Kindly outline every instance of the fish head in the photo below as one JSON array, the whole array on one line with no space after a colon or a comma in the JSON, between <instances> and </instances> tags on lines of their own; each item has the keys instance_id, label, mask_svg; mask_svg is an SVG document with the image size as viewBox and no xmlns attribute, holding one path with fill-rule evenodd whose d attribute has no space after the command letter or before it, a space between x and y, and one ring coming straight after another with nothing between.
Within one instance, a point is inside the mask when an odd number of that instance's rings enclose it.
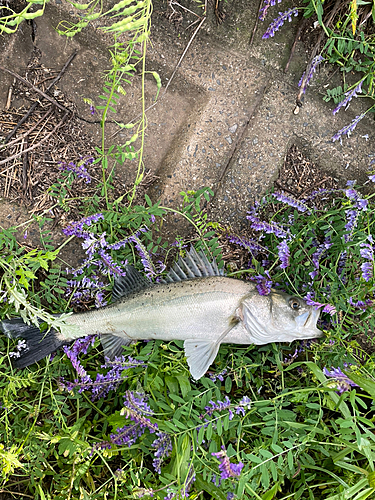
<instances>
[{"instance_id":1,"label":"fish head","mask_svg":"<svg viewBox=\"0 0 375 500\"><path fill-rule=\"evenodd\" d=\"M251 343L261 345L273 342L291 342L295 340L316 338L322 336L323 332L317 328L316 324L321 311L306 304L304 300L298 297L281 292L272 291L269 295L264 296L256 293L252 293L246 296L242 302L239 314L247 331L251 338Z\"/></svg>"}]
</instances>

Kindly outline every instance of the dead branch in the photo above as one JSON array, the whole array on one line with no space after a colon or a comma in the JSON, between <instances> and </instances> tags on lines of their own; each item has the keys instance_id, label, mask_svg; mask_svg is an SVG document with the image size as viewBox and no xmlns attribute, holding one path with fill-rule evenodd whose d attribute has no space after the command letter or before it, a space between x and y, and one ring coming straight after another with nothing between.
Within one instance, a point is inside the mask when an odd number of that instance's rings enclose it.
<instances>
[{"instance_id":1,"label":"dead branch","mask_svg":"<svg viewBox=\"0 0 375 500\"><path fill-rule=\"evenodd\" d=\"M67 116L68 116L68 112L66 112L63 117L60 121L54 128L54 129L41 139L40 141L29 148L22 151L21 152L14 155L1 161L0 160L0 165L4 164L18 157L27 152L29 152L35 149L39 146L55 133L61 126L64 122Z\"/></svg>"},{"instance_id":2,"label":"dead branch","mask_svg":"<svg viewBox=\"0 0 375 500\"><path fill-rule=\"evenodd\" d=\"M5 144L11 139L18 129L27 119L36 108L39 102L35 102L28 111L17 124L13 130L6 136L5 140ZM47 93L61 78L65 72L68 67L76 56L78 51L76 49L66 62L58 75L51 83L46 89Z\"/></svg>"}]
</instances>

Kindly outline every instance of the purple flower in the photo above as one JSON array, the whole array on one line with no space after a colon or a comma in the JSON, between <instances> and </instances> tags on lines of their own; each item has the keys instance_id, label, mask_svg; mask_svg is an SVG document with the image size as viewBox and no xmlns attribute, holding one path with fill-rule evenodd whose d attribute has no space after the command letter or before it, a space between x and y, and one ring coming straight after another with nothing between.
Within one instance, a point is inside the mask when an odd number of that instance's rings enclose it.
<instances>
[{"instance_id":1,"label":"purple flower","mask_svg":"<svg viewBox=\"0 0 375 500\"><path fill-rule=\"evenodd\" d=\"M136 416L140 414L145 414L152 415L153 412L147 403L148 398L145 394L138 392L126 391L124 398L124 409L122 410L122 414L126 414L127 417L133 419L134 414Z\"/></svg>"},{"instance_id":2,"label":"purple flower","mask_svg":"<svg viewBox=\"0 0 375 500\"><path fill-rule=\"evenodd\" d=\"M123 372L128 369L135 368L140 366L145 367L146 365L141 361L136 360L129 356L126 360L124 356L117 357L112 361L105 357L106 362L102 367L110 370L105 374L98 373L94 382L81 365L78 355L81 352L85 354L88 348L95 340L96 336L87 336L82 342L79 340L70 348L64 346L64 350L77 372L79 379L74 380L74 382L68 382L61 378L60 385L63 389L70 391L77 387L79 393L86 391L91 391L91 398L93 401L100 398L104 398L112 390L116 391L119 386L125 379Z\"/></svg>"},{"instance_id":3,"label":"purple flower","mask_svg":"<svg viewBox=\"0 0 375 500\"><path fill-rule=\"evenodd\" d=\"M357 97L357 94L362 92L362 89L363 79L355 88L350 91L346 92L345 95L346 96L344 100L340 102L337 106L333 111L333 115L335 115L341 108L345 106L345 110L348 109L348 108L353 97Z\"/></svg>"},{"instance_id":4,"label":"purple flower","mask_svg":"<svg viewBox=\"0 0 375 500\"><path fill-rule=\"evenodd\" d=\"M364 301L359 300L355 302L354 302L352 297L349 297L348 301L350 305L351 305L355 308L358 308L363 310L364 312L368 307L372 307L374 304L373 300L369 299L367 299Z\"/></svg>"},{"instance_id":5,"label":"purple flower","mask_svg":"<svg viewBox=\"0 0 375 500\"><path fill-rule=\"evenodd\" d=\"M263 231L268 234L275 234L275 236L282 238L289 238L290 236L288 232L278 225L273 222L268 223L260 220L257 216L249 212L250 213L246 217L250 222L252 228L258 231Z\"/></svg>"},{"instance_id":6,"label":"purple flower","mask_svg":"<svg viewBox=\"0 0 375 500\"><path fill-rule=\"evenodd\" d=\"M99 252L98 253L101 259L101 262L98 262L99 266L103 270L108 271L110 275L115 276L126 276L126 271L121 268L112 258L108 253L103 250L99 250ZM101 266L101 263L105 264L103 265L105 266ZM127 261L123 264L126 265Z\"/></svg>"},{"instance_id":7,"label":"purple flower","mask_svg":"<svg viewBox=\"0 0 375 500\"><path fill-rule=\"evenodd\" d=\"M351 387L360 387L351 380L350 380L348 376L344 374L340 368L331 367L331 372L324 366L323 373L327 376L335 379L334 383L337 391L340 396L344 392L351 390Z\"/></svg>"},{"instance_id":8,"label":"purple flower","mask_svg":"<svg viewBox=\"0 0 375 500\"><path fill-rule=\"evenodd\" d=\"M218 374L209 374L210 379L214 382L216 382L217 379L222 382L223 382L224 378L224 376L227 372L227 369L224 369L223 371Z\"/></svg>"},{"instance_id":9,"label":"purple flower","mask_svg":"<svg viewBox=\"0 0 375 500\"><path fill-rule=\"evenodd\" d=\"M125 238L125 239L118 241L112 244L107 244L107 249L114 250L118 250L121 248L125 247L129 242L129 238Z\"/></svg>"},{"instance_id":10,"label":"purple flower","mask_svg":"<svg viewBox=\"0 0 375 500\"><path fill-rule=\"evenodd\" d=\"M301 212L304 212L310 209L304 204L293 197L287 195L283 193L276 192L271 194L278 200L295 208Z\"/></svg>"},{"instance_id":11,"label":"purple flower","mask_svg":"<svg viewBox=\"0 0 375 500\"><path fill-rule=\"evenodd\" d=\"M346 226L345 224L345 229L350 233L351 233L353 229L357 226L358 212L356 209L347 209L345 211L347 222ZM347 238L346 241L348 241ZM349 235L344 235L347 236Z\"/></svg>"},{"instance_id":12,"label":"purple flower","mask_svg":"<svg viewBox=\"0 0 375 500\"><path fill-rule=\"evenodd\" d=\"M323 312L329 313L331 317L332 316L337 312L335 306L334 306L330 304L325 304L323 310Z\"/></svg>"},{"instance_id":13,"label":"purple flower","mask_svg":"<svg viewBox=\"0 0 375 500\"><path fill-rule=\"evenodd\" d=\"M66 296L72 295L71 300L74 303L79 303L86 302L94 298L95 298L96 307L102 307L107 304L104 298L104 294L103 290L106 286L103 282L99 281L97 276L93 276L90 278L86 276L79 280L67 280Z\"/></svg>"},{"instance_id":14,"label":"purple flower","mask_svg":"<svg viewBox=\"0 0 375 500\"><path fill-rule=\"evenodd\" d=\"M19 358L21 355L22 351L25 351L23 350L28 349L28 347L25 340L23 339L21 340L19 340L16 347L15 346L15 351L9 352L9 357L15 358Z\"/></svg>"},{"instance_id":15,"label":"purple flower","mask_svg":"<svg viewBox=\"0 0 375 500\"><path fill-rule=\"evenodd\" d=\"M315 301L311 298L313 297L313 292L308 292L306 296L304 298L307 304L308 305L312 306L317 309L323 307L322 311L328 313L332 316L336 313L336 307L330 304L326 304Z\"/></svg>"},{"instance_id":16,"label":"purple flower","mask_svg":"<svg viewBox=\"0 0 375 500\"><path fill-rule=\"evenodd\" d=\"M245 409L250 409L251 407L252 402L248 396L243 396L243 398L239 401L238 405L234 407L235 411L236 414L239 415L245 416L246 412L245 413Z\"/></svg>"},{"instance_id":17,"label":"purple flower","mask_svg":"<svg viewBox=\"0 0 375 500\"><path fill-rule=\"evenodd\" d=\"M152 260L146 248L143 244L139 238L137 234L134 235L129 237L130 238L128 239L134 243L142 262L147 277L151 278L150 277L156 274L155 268L153 264Z\"/></svg>"},{"instance_id":18,"label":"purple flower","mask_svg":"<svg viewBox=\"0 0 375 500\"><path fill-rule=\"evenodd\" d=\"M228 396L226 396L223 402L219 400L215 403L214 401L210 400L208 406L205 406L206 414L206 415L211 416L216 411L222 411L230 408L231 404L231 402ZM233 414L230 410L229 415L229 419L232 420L233 416Z\"/></svg>"},{"instance_id":19,"label":"purple flower","mask_svg":"<svg viewBox=\"0 0 375 500\"><path fill-rule=\"evenodd\" d=\"M90 109L91 115L94 115L95 113L95 107L92 105L90 105Z\"/></svg>"},{"instance_id":20,"label":"purple flower","mask_svg":"<svg viewBox=\"0 0 375 500\"><path fill-rule=\"evenodd\" d=\"M99 219L104 219L103 214L99 213L86 217L77 222L73 222L73 223L62 230L66 236L71 236L73 235L79 237L85 237L88 231L84 231L83 226L91 226L91 224L96 223Z\"/></svg>"},{"instance_id":21,"label":"purple flower","mask_svg":"<svg viewBox=\"0 0 375 500\"><path fill-rule=\"evenodd\" d=\"M112 443L118 446L124 445L131 446L136 443L137 439L144 434L145 430L145 426L141 426L137 424L133 424L131 425L126 425L121 428L117 428L115 433L112 433L110 436L111 443Z\"/></svg>"},{"instance_id":22,"label":"purple flower","mask_svg":"<svg viewBox=\"0 0 375 500\"><path fill-rule=\"evenodd\" d=\"M242 398L238 404L241 406L246 407L248 409L250 409L252 402L249 397L245 395Z\"/></svg>"},{"instance_id":23,"label":"purple flower","mask_svg":"<svg viewBox=\"0 0 375 500\"><path fill-rule=\"evenodd\" d=\"M266 253L267 249L258 244L256 241L252 240L246 240L245 238L233 235L228 235L227 237L230 242L234 244L236 244L244 248L245 248L255 255L258 253Z\"/></svg>"},{"instance_id":24,"label":"purple flower","mask_svg":"<svg viewBox=\"0 0 375 500\"><path fill-rule=\"evenodd\" d=\"M303 353L306 349L310 348L310 347L313 342L312 338L308 340L304 340L299 343L295 349L294 353L290 353L285 359L284 357L284 363L290 364L297 358L299 354Z\"/></svg>"},{"instance_id":25,"label":"purple flower","mask_svg":"<svg viewBox=\"0 0 375 500\"><path fill-rule=\"evenodd\" d=\"M170 436L166 433L160 431L156 433L157 439L152 443L152 447L155 448L153 464L154 468L157 473L161 474L161 465L165 458L169 456L169 454L172 450L172 445Z\"/></svg>"},{"instance_id":26,"label":"purple flower","mask_svg":"<svg viewBox=\"0 0 375 500\"><path fill-rule=\"evenodd\" d=\"M71 162L68 163L64 162L60 162L59 167L60 170L70 171L76 174L78 176L77 177L85 179L86 183L90 183L91 181L91 177L88 172L85 166L87 164L91 164L93 160L91 157L86 160L87 159L82 159L78 167L75 163Z\"/></svg>"},{"instance_id":27,"label":"purple flower","mask_svg":"<svg viewBox=\"0 0 375 500\"><path fill-rule=\"evenodd\" d=\"M342 136L347 135L347 137L350 137L351 133L353 132L357 125L363 118L366 115L367 111L360 115L356 116L349 125L347 125L340 130L332 137L332 141L335 142L336 140L340 140L341 145L342 143Z\"/></svg>"},{"instance_id":28,"label":"purple flower","mask_svg":"<svg viewBox=\"0 0 375 500\"><path fill-rule=\"evenodd\" d=\"M323 244L318 245L317 249L313 254L311 258L315 269L311 272L309 274L312 279L313 279L318 275L318 271L320 266L320 260L322 256L332 245L330 237L329 237L327 238L326 238Z\"/></svg>"},{"instance_id":29,"label":"purple flower","mask_svg":"<svg viewBox=\"0 0 375 500\"><path fill-rule=\"evenodd\" d=\"M362 242L360 245L360 254L362 258L369 260L373 262L374 261L374 257L373 248L370 244Z\"/></svg>"},{"instance_id":30,"label":"purple flower","mask_svg":"<svg viewBox=\"0 0 375 500\"><path fill-rule=\"evenodd\" d=\"M292 21L292 16L298 16L298 9L295 7L289 9L283 13L279 12L279 17L275 19L274 20L269 26L268 28L262 37L263 39L267 39L274 36L276 31L278 31L282 26L286 20Z\"/></svg>"},{"instance_id":31,"label":"purple flower","mask_svg":"<svg viewBox=\"0 0 375 500\"><path fill-rule=\"evenodd\" d=\"M219 468L221 475L221 480L227 479L231 477L239 477L244 465L241 461L237 464L231 463L224 446L222 446L221 452L211 453L211 454L219 459L220 463Z\"/></svg>"},{"instance_id":32,"label":"purple flower","mask_svg":"<svg viewBox=\"0 0 375 500\"><path fill-rule=\"evenodd\" d=\"M319 55L314 57L311 63L308 75L307 76L305 80L304 76L305 78L305 71L303 74L299 82L298 87L301 87L302 84L303 93L305 93L308 86L313 76L316 71L317 67L324 59L321 55Z\"/></svg>"},{"instance_id":33,"label":"purple flower","mask_svg":"<svg viewBox=\"0 0 375 500\"><path fill-rule=\"evenodd\" d=\"M373 263L371 262L366 262L362 264L361 265L362 276L365 281L368 282L372 279L373 275Z\"/></svg>"},{"instance_id":34,"label":"purple flower","mask_svg":"<svg viewBox=\"0 0 375 500\"><path fill-rule=\"evenodd\" d=\"M366 199L358 199L356 205L359 210L367 210L368 204L368 200Z\"/></svg>"},{"instance_id":35,"label":"purple flower","mask_svg":"<svg viewBox=\"0 0 375 500\"><path fill-rule=\"evenodd\" d=\"M347 252L345 251L343 252L341 252L338 262L337 267L337 273L341 278L344 282L343 276L342 276L345 269L346 264L347 260Z\"/></svg>"},{"instance_id":36,"label":"purple flower","mask_svg":"<svg viewBox=\"0 0 375 500\"><path fill-rule=\"evenodd\" d=\"M80 387L79 392L86 390L90 390L92 394L91 399L94 400L106 397L110 391L116 391L127 376L124 376L123 371L139 367L146 367L147 365L143 362L135 359L130 356L127 359L123 356L110 360L107 356L105 359L105 363L102 367L110 370L105 374L98 373L95 380L87 384L81 384Z\"/></svg>"},{"instance_id":37,"label":"purple flower","mask_svg":"<svg viewBox=\"0 0 375 500\"><path fill-rule=\"evenodd\" d=\"M274 6L276 4L276 0L264 0L264 4L260 11L260 14L259 19L263 21L265 19L268 9L270 6ZM282 0L277 0L279 4Z\"/></svg>"},{"instance_id":38,"label":"purple flower","mask_svg":"<svg viewBox=\"0 0 375 500\"><path fill-rule=\"evenodd\" d=\"M104 297L104 292L102 291L100 291L95 294L95 306L96 308L100 308L106 306L107 304L107 302Z\"/></svg>"},{"instance_id":39,"label":"purple flower","mask_svg":"<svg viewBox=\"0 0 375 500\"><path fill-rule=\"evenodd\" d=\"M71 362L73 367L76 371L81 380L79 381L77 380L73 383L69 382L65 382L62 378L60 382L67 390L71 391L77 384L81 383L85 384L91 382L91 378L81 364L78 356L81 353L86 354L89 347L93 345L95 341L96 337L95 335L89 335L82 339L76 340L72 347L64 346L63 345L63 349L66 355Z\"/></svg>"},{"instance_id":40,"label":"purple flower","mask_svg":"<svg viewBox=\"0 0 375 500\"><path fill-rule=\"evenodd\" d=\"M283 269L287 268L289 265L290 251L288 245L284 239L277 247L278 249L278 255L281 262L280 267Z\"/></svg>"},{"instance_id":41,"label":"purple flower","mask_svg":"<svg viewBox=\"0 0 375 500\"><path fill-rule=\"evenodd\" d=\"M127 425L117 429L116 432L110 435L111 442L116 445L123 445L132 446L137 440L148 429L150 433L154 433L158 431L158 425L152 422L146 415L152 415L153 413L146 402L147 399L145 395L138 392L135 393L129 390L125 392L124 401L124 407L119 414L124 415L135 423Z\"/></svg>"},{"instance_id":42,"label":"purple flower","mask_svg":"<svg viewBox=\"0 0 375 500\"><path fill-rule=\"evenodd\" d=\"M270 279L267 271L265 271L267 277L260 275L250 278L257 283L256 286L259 294L262 295L267 295L271 292L272 284L272 280Z\"/></svg>"},{"instance_id":43,"label":"purple flower","mask_svg":"<svg viewBox=\"0 0 375 500\"><path fill-rule=\"evenodd\" d=\"M351 183L353 181L348 181L347 184L350 188L345 190L345 194L348 198L354 202L356 208L360 210L367 210L368 200L364 199L361 199L359 193L353 188ZM353 183L355 182L354 180Z\"/></svg>"},{"instance_id":44,"label":"purple flower","mask_svg":"<svg viewBox=\"0 0 375 500\"><path fill-rule=\"evenodd\" d=\"M345 195L350 199L356 202L359 197L359 195L357 191L352 187L348 188L350 189L345 190Z\"/></svg>"}]
</instances>

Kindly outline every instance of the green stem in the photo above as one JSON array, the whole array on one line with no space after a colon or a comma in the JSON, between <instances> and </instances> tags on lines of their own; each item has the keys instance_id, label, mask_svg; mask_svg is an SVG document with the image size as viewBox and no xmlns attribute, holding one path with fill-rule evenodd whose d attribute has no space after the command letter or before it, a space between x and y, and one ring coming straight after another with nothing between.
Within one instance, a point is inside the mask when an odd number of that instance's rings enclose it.
<instances>
[{"instance_id":1,"label":"green stem","mask_svg":"<svg viewBox=\"0 0 375 500\"><path fill-rule=\"evenodd\" d=\"M136 189L140 181L141 177L141 172L143 169L143 159L144 145L146 124L145 105L145 85L146 63L147 40L142 41L142 80L141 87L142 95L141 99L142 103L142 117L140 122L141 132L141 145L139 151L139 155L138 166L135 183L132 189L129 201L129 209L133 202L136 193ZM147 5L146 18L149 19L150 15L150 10L152 4L150 0ZM148 30L148 23L145 24L145 29Z\"/></svg>"}]
</instances>

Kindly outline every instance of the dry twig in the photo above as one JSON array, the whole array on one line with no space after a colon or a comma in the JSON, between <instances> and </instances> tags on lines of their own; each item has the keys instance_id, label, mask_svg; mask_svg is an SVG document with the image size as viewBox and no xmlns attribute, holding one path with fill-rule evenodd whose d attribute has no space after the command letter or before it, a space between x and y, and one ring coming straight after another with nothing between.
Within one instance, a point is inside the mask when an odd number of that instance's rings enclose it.
<instances>
[{"instance_id":1,"label":"dry twig","mask_svg":"<svg viewBox=\"0 0 375 500\"><path fill-rule=\"evenodd\" d=\"M66 62L58 75L51 83L46 89L47 93L61 78L65 72L68 67L76 56L78 51L76 49ZM10 139L17 131L19 127L23 124L36 108L39 102L35 102L29 110L17 124L15 128L7 135L5 139L6 144ZM43 79L41 83L47 80Z\"/></svg>"},{"instance_id":2,"label":"dry twig","mask_svg":"<svg viewBox=\"0 0 375 500\"><path fill-rule=\"evenodd\" d=\"M66 112L63 117L60 121L54 128L54 129L45 136L36 144L25 150L10 157L0 161L0 165L4 164L20 156L25 153L33 150L39 146L55 133L61 126L64 122L67 116L68 116L68 112Z\"/></svg>"}]
</instances>

